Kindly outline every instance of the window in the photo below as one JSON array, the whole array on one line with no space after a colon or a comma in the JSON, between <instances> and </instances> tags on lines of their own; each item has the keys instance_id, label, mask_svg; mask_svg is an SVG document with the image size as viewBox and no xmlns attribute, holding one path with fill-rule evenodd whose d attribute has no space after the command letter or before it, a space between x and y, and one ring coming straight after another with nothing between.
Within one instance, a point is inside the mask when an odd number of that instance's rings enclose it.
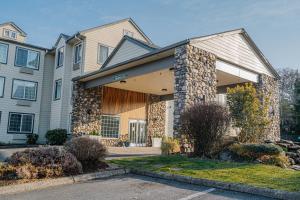
<instances>
[{"instance_id":1,"label":"window","mask_svg":"<svg viewBox=\"0 0 300 200\"><path fill-rule=\"evenodd\" d=\"M9 38L13 39L17 39L17 32L7 29L4 29L3 32L3 36Z\"/></svg>"},{"instance_id":2,"label":"window","mask_svg":"<svg viewBox=\"0 0 300 200\"><path fill-rule=\"evenodd\" d=\"M4 97L4 91L5 81L5 77L1 77L0 75L0 98Z\"/></svg>"},{"instance_id":3,"label":"window","mask_svg":"<svg viewBox=\"0 0 300 200\"><path fill-rule=\"evenodd\" d=\"M82 58L82 45L81 43L75 46L74 57L74 64L77 64L81 62Z\"/></svg>"},{"instance_id":4,"label":"window","mask_svg":"<svg viewBox=\"0 0 300 200\"><path fill-rule=\"evenodd\" d=\"M37 82L33 82L29 81L19 80L15 79L14 81L13 79L12 97L14 99L19 99L35 101L36 100L37 88Z\"/></svg>"},{"instance_id":5,"label":"window","mask_svg":"<svg viewBox=\"0 0 300 200\"><path fill-rule=\"evenodd\" d=\"M119 116L106 115L102 115L101 118L101 136L107 138L118 138L119 136L120 118Z\"/></svg>"},{"instance_id":6,"label":"window","mask_svg":"<svg viewBox=\"0 0 300 200\"><path fill-rule=\"evenodd\" d=\"M0 111L0 122L1 124L2 112L2 111Z\"/></svg>"},{"instance_id":7,"label":"window","mask_svg":"<svg viewBox=\"0 0 300 200\"><path fill-rule=\"evenodd\" d=\"M58 80L56 80L55 83L54 99L55 100L59 100L61 98L61 94L62 80L60 79Z\"/></svg>"},{"instance_id":8,"label":"window","mask_svg":"<svg viewBox=\"0 0 300 200\"><path fill-rule=\"evenodd\" d=\"M126 35L132 37L134 36L134 33L128 30L124 29L123 30L123 35Z\"/></svg>"},{"instance_id":9,"label":"window","mask_svg":"<svg viewBox=\"0 0 300 200\"><path fill-rule=\"evenodd\" d=\"M62 47L58 49L57 58L57 68L62 66L63 65L64 57L64 47Z\"/></svg>"},{"instance_id":10,"label":"window","mask_svg":"<svg viewBox=\"0 0 300 200\"><path fill-rule=\"evenodd\" d=\"M28 49L17 47L16 54L15 66L21 67L25 67L33 69L38 69L39 65L40 52L34 51Z\"/></svg>"},{"instance_id":11,"label":"window","mask_svg":"<svg viewBox=\"0 0 300 200\"><path fill-rule=\"evenodd\" d=\"M18 113L9 113L9 117L8 130L9 133L33 133L34 118L34 114Z\"/></svg>"},{"instance_id":12,"label":"window","mask_svg":"<svg viewBox=\"0 0 300 200\"><path fill-rule=\"evenodd\" d=\"M8 45L6 44L0 43L0 63L5 64L7 63L8 49Z\"/></svg>"},{"instance_id":13,"label":"window","mask_svg":"<svg viewBox=\"0 0 300 200\"><path fill-rule=\"evenodd\" d=\"M103 45L99 45L98 52L98 62L99 64L103 64L108 57L109 53L109 47Z\"/></svg>"}]
</instances>

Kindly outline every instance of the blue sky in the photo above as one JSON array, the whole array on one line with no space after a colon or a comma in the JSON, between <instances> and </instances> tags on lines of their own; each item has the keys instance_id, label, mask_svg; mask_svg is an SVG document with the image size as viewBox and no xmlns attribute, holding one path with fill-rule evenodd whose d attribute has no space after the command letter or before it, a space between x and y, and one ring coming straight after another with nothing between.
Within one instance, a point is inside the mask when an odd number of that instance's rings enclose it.
<instances>
[{"instance_id":1,"label":"blue sky","mask_svg":"<svg viewBox=\"0 0 300 200\"><path fill-rule=\"evenodd\" d=\"M258 1L250 0L170 0L135 0L119 1L111 0L107 1L93 0L25 0L21 1L13 0L0 2L1 7L0 22L13 21L21 27L28 34L28 38L27 42L38 45L47 47L51 47L60 33L71 34L83 29L99 25L123 18L132 17L135 21L152 40L155 43L162 46L191 37L204 35L244 27L258 46L273 65L276 68L288 67L300 69L300 1L296 0L262 0Z\"/></svg>"}]
</instances>

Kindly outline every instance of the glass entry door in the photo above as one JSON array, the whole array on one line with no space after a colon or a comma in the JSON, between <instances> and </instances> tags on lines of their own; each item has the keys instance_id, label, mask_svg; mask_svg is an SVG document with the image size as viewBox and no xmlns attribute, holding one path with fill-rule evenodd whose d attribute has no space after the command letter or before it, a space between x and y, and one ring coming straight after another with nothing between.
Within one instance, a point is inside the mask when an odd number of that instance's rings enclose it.
<instances>
[{"instance_id":1,"label":"glass entry door","mask_svg":"<svg viewBox=\"0 0 300 200\"><path fill-rule=\"evenodd\" d=\"M146 132L146 122L142 120L129 120L129 134L130 146L146 146L146 139L147 141Z\"/></svg>"}]
</instances>

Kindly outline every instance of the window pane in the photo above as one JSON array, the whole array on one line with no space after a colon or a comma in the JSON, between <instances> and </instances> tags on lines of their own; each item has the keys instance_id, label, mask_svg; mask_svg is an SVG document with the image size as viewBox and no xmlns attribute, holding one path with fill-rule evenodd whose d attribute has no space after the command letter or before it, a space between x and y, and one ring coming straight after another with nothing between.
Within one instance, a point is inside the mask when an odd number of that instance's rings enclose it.
<instances>
[{"instance_id":1,"label":"window pane","mask_svg":"<svg viewBox=\"0 0 300 200\"><path fill-rule=\"evenodd\" d=\"M10 114L9 125L9 131L14 132L20 132L21 122L21 116L22 118L21 114Z\"/></svg>"},{"instance_id":2,"label":"window pane","mask_svg":"<svg viewBox=\"0 0 300 200\"><path fill-rule=\"evenodd\" d=\"M23 115L22 117L21 132L25 132L30 133L32 132L33 119L33 115Z\"/></svg>"},{"instance_id":3,"label":"window pane","mask_svg":"<svg viewBox=\"0 0 300 200\"><path fill-rule=\"evenodd\" d=\"M39 53L37 52L29 51L28 54L27 63L27 67L35 69L39 68L38 67L39 57Z\"/></svg>"},{"instance_id":4,"label":"window pane","mask_svg":"<svg viewBox=\"0 0 300 200\"><path fill-rule=\"evenodd\" d=\"M101 135L102 137L113 138L118 138L119 134L119 132L120 118L117 116L111 116L103 115L105 116L101 116Z\"/></svg>"},{"instance_id":5,"label":"window pane","mask_svg":"<svg viewBox=\"0 0 300 200\"><path fill-rule=\"evenodd\" d=\"M25 49L18 48L17 51L16 61L16 65L26 67L27 65L27 61L28 51Z\"/></svg>"},{"instance_id":6,"label":"window pane","mask_svg":"<svg viewBox=\"0 0 300 200\"><path fill-rule=\"evenodd\" d=\"M55 82L55 99L57 100L61 98L61 80L59 80Z\"/></svg>"},{"instance_id":7,"label":"window pane","mask_svg":"<svg viewBox=\"0 0 300 200\"><path fill-rule=\"evenodd\" d=\"M3 97L4 93L4 86L5 78L4 77L0 77L0 97Z\"/></svg>"},{"instance_id":8,"label":"window pane","mask_svg":"<svg viewBox=\"0 0 300 200\"><path fill-rule=\"evenodd\" d=\"M0 63L6 63L7 61L7 55L8 45L2 44L0 44Z\"/></svg>"},{"instance_id":9,"label":"window pane","mask_svg":"<svg viewBox=\"0 0 300 200\"><path fill-rule=\"evenodd\" d=\"M79 63L81 61L82 55L82 45L80 44L81 45L77 45L75 48L75 61L74 59L75 63Z\"/></svg>"},{"instance_id":10,"label":"window pane","mask_svg":"<svg viewBox=\"0 0 300 200\"><path fill-rule=\"evenodd\" d=\"M13 92L12 97L15 98L19 99L34 100L36 99L36 96L37 84L33 82L24 81L18 80L14 80L13 83Z\"/></svg>"},{"instance_id":11,"label":"window pane","mask_svg":"<svg viewBox=\"0 0 300 200\"><path fill-rule=\"evenodd\" d=\"M108 56L108 47L107 47L100 45L100 58L99 59L100 63L104 63Z\"/></svg>"},{"instance_id":12,"label":"window pane","mask_svg":"<svg viewBox=\"0 0 300 200\"><path fill-rule=\"evenodd\" d=\"M63 47L58 50L57 65L58 67L63 65L64 55L64 51Z\"/></svg>"}]
</instances>

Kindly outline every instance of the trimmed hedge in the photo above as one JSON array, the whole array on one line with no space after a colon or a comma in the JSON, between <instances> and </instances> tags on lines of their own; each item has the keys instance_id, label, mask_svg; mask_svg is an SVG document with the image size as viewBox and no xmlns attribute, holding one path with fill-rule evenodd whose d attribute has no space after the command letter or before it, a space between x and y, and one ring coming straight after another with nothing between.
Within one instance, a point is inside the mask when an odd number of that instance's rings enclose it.
<instances>
[{"instance_id":1,"label":"trimmed hedge","mask_svg":"<svg viewBox=\"0 0 300 200\"><path fill-rule=\"evenodd\" d=\"M229 147L229 149L230 151L237 156L243 159L251 160L255 160L261 157L262 156L267 155L271 156L278 155L282 153L283 153L283 149L280 147L276 145L270 144L234 144Z\"/></svg>"},{"instance_id":2,"label":"trimmed hedge","mask_svg":"<svg viewBox=\"0 0 300 200\"><path fill-rule=\"evenodd\" d=\"M45 136L47 140L47 143L51 145L62 145L66 142L67 138L67 130L65 129L55 129L47 131L46 135Z\"/></svg>"}]
</instances>

